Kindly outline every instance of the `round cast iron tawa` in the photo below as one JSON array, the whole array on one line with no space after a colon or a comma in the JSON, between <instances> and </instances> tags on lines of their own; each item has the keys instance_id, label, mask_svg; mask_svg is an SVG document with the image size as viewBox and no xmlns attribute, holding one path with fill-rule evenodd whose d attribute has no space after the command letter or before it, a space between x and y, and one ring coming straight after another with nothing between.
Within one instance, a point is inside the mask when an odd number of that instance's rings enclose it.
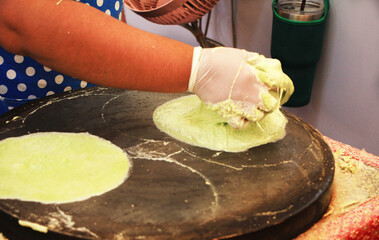
<instances>
[{"instance_id":1,"label":"round cast iron tawa","mask_svg":"<svg viewBox=\"0 0 379 240\"><path fill-rule=\"evenodd\" d=\"M237 153L218 152L185 144L174 139L156 128L152 119L153 112L159 105L184 94L169 94L128 91L96 87L62 94L35 101L22 107L11 111L0 118L0 139L38 132L56 131L61 132L87 132L109 140L123 149L131 160L132 166L129 178L119 187L100 196L93 197L83 201L64 204L45 204L15 200L0 200L0 205L3 233L21 232L25 231L29 238L33 234L39 234L38 239L46 238L53 234L55 239L69 237L93 239L212 239L216 238L279 239L291 238L304 231L322 216L328 205L331 196L330 191L334 170L333 155L320 134L309 125L291 114L285 112L288 120L286 137L280 141L253 148L245 152ZM42 234L17 225L17 220L24 220L48 227L49 234ZM14 221L16 226L6 228Z\"/></svg>"}]
</instances>

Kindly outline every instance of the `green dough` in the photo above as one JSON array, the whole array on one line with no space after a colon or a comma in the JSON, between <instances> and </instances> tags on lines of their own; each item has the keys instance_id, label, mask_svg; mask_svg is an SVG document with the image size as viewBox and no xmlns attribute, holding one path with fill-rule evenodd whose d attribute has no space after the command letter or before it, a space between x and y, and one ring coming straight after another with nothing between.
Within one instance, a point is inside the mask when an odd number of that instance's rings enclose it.
<instances>
[{"instance_id":1,"label":"green dough","mask_svg":"<svg viewBox=\"0 0 379 240\"><path fill-rule=\"evenodd\" d=\"M264 117L258 124L252 124L246 128L241 130L237 130L228 125L225 119L215 112L210 109L195 95L187 96L172 100L160 106L154 111L153 118L155 125L162 131L174 138L185 143L218 151L235 152L241 152L253 147L268 143L277 141L283 138L286 133L285 128L287 120L283 114L278 109Z\"/></svg>"},{"instance_id":2,"label":"green dough","mask_svg":"<svg viewBox=\"0 0 379 240\"><path fill-rule=\"evenodd\" d=\"M131 164L130 163L125 152L115 145L108 141L93 135L86 133L69 133L48 132L44 133L36 133L18 137L12 137L0 141L0 199L18 199L26 201L35 201L45 203L65 203L84 200L96 195L100 195L117 187L126 179Z\"/></svg>"}]
</instances>

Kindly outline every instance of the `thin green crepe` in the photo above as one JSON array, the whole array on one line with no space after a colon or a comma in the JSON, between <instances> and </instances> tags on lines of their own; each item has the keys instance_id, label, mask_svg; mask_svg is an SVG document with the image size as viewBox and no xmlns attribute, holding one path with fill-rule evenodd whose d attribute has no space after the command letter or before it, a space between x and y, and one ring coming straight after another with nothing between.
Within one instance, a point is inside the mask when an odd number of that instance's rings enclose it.
<instances>
[{"instance_id":1,"label":"thin green crepe","mask_svg":"<svg viewBox=\"0 0 379 240\"><path fill-rule=\"evenodd\" d=\"M217 151L234 152L242 152L254 147L268 143L277 141L283 138L286 134L285 127L287 123L287 119L278 109L268 115L259 122L259 125L255 123L242 130L237 130L228 125L225 119L221 117L218 113L209 109L196 95L189 95L172 100L160 106L154 111L153 118L155 124L157 128L174 138L185 143L196 146L206 148Z\"/></svg>"},{"instance_id":2,"label":"thin green crepe","mask_svg":"<svg viewBox=\"0 0 379 240\"><path fill-rule=\"evenodd\" d=\"M19 137L12 137L0 141L0 199L18 199L26 201L35 201L45 203L65 203L83 200L93 196L100 195L119 186L126 179L130 167L130 163L124 151L115 145L108 141L93 135L86 133L67 133L49 132L31 134Z\"/></svg>"}]
</instances>

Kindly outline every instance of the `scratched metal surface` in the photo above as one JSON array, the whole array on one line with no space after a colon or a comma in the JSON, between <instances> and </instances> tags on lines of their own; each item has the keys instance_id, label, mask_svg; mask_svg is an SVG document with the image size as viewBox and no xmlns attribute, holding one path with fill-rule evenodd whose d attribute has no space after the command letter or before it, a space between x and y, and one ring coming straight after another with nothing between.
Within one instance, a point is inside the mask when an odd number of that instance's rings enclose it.
<instances>
[{"instance_id":1,"label":"scratched metal surface","mask_svg":"<svg viewBox=\"0 0 379 240\"><path fill-rule=\"evenodd\" d=\"M127 91L96 87L41 99L0 117L0 139L36 132L54 131L67 132L87 132L109 140L125 150L133 164L130 176L121 186L105 194L84 201L65 204L44 204L14 200L0 200L0 207L3 217L25 220L48 227L49 231L64 237L69 236L92 239L202 239L225 238L254 238L277 239L290 238L303 231L320 217L326 209L330 199L330 188L334 171L333 155L319 133L310 126L295 116L285 112L289 120L286 137L281 141L257 147L241 153L216 152L178 142L157 129L152 120L152 113L156 107L171 99L181 96L183 94L168 94Z\"/></svg>"}]
</instances>

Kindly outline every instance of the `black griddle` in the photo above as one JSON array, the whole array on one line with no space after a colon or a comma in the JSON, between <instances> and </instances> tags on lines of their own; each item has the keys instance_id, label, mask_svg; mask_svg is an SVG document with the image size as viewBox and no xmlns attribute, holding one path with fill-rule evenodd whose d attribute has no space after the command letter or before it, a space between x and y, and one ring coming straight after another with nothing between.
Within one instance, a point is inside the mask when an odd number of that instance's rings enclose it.
<instances>
[{"instance_id":1,"label":"black griddle","mask_svg":"<svg viewBox=\"0 0 379 240\"><path fill-rule=\"evenodd\" d=\"M21 239L201 239L291 239L307 229L321 217L326 210L331 196L331 188L334 172L334 161L332 153L319 132L296 116L284 111L288 120L286 137L280 141L253 148L246 152L236 153L219 152L188 145L172 138L155 127L152 118L153 112L159 105L185 94L169 94L122 90L109 88L95 87L68 92L40 99L13 110L0 117L0 139L38 132L87 132L109 140L120 147L127 153L133 164L129 178L119 187L102 195L79 202L64 204L45 204L15 200L0 200L0 231L12 240ZM46 226L50 229L47 234L38 232L17 224L19 219Z\"/></svg>"}]
</instances>

